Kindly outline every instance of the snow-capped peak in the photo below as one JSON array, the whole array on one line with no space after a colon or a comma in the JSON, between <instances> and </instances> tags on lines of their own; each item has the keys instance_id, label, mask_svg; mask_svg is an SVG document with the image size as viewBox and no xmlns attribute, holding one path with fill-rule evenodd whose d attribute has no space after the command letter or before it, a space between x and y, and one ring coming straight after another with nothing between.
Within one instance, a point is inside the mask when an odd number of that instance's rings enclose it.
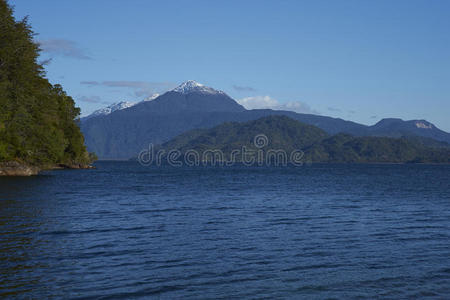
<instances>
[{"instance_id":1,"label":"snow-capped peak","mask_svg":"<svg viewBox=\"0 0 450 300\"><path fill-rule=\"evenodd\" d=\"M133 106L136 104L135 102L121 101L122 102L114 103L106 107L99 109L95 111L86 118L89 118L102 115L107 115L115 111L125 109Z\"/></svg>"},{"instance_id":2,"label":"snow-capped peak","mask_svg":"<svg viewBox=\"0 0 450 300\"><path fill-rule=\"evenodd\" d=\"M172 91L180 93L185 94L193 92L197 92L211 94L224 93L221 91L219 91L212 88L208 87L193 80L188 80L180 85L174 89Z\"/></svg>"}]
</instances>

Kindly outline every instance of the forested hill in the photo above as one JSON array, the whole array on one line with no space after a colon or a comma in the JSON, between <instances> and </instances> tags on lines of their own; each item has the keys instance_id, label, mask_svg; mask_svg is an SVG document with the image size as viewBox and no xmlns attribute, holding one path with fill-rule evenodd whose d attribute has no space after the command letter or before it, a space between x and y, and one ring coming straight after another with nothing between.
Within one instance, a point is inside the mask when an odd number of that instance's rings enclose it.
<instances>
[{"instance_id":1,"label":"forested hill","mask_svg":"<svg viewBox=\"0 0 450 300\"><path fill-rule=\"evenodd\" d=\"M37 167L50 166L59 164L84 166L90 162L90 157L84 145L84 139L77 124L77 120L80 110L76 107L72 98L66 94L60 85L52 85L45 77L44 67L37 60L39 56L39 46L33 40L34 34L26 18L20 21L14 19L11 8L5 0L0 0L0 175L2 166L9 166L19 163Z\"/></svg>"},{"instance_id":2,"label":"forested hill","mask_svg":"<svg viewBox=\"0 0 450 300\"><path fill-rule=\"evenodd\" d=\"M179 151L181 158L185 157L186 153L193 152L198 153L201 161L210 161L211 156L206 156L214 151L221 156L215 160L229 162L230 160L239 162L242 157L242 151L233 157L233 152L244 148L248 149L246 158L256 157L260 150L263 160L270 158L269 153L277 149L289 154L299 149L303 154L301 158L303 162L363 163L450 163L450 145L432 141L438 146L434 147L425 146L421 139L406 137L399 138L379 137L356 137L346 134L328 135L322 130L312 125L308 125L284 116L269 116L257 120L241 123L234 122L226 123L210 129L191 130L155 148L162 153L168 153L172 151ZM263 137L262 144L257 144L259 138ZM427 145L432 142L426 141Z\"/></svg>"}]
</instances>

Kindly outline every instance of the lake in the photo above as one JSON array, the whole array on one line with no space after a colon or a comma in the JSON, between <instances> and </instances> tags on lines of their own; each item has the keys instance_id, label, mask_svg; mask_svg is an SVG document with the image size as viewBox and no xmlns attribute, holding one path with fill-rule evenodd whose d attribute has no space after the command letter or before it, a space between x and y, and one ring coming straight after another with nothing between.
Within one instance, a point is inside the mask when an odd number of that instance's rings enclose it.
<instances>
[{"instance_id":1,"label":"lake","mask_svg":"<svg viewBox=\"0 0 450 300\"><path fill-rule=\"evenodd\" d=\"M222 298L255 299L394 298L447 298L450 294L450 165L338 164L316 164L300 167L144 167L135 162L113 162L99 161L96 170L70 170L48 171L39 176L24 178L0 178L0 297L87 299L136 299L140 298L175 299L218 299Z\"/></svg>"}]
</instances>

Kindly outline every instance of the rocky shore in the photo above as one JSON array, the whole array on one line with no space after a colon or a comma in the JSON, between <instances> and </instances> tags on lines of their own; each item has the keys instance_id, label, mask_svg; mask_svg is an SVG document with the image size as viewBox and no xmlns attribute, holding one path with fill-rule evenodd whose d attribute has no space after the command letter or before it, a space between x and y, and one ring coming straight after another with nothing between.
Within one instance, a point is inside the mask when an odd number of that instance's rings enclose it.
<instances>
[{"instance_id":1,"label":"rocky shore","mask_svg":"<svg viewBox=\"0 0 450 300\"><path fill-rule=\"evenodd\" d=\"M45 166L43 167L33 166L18 162L14 161L6 162L0 163L0 176L28 176L37 175L40 171L44 170L67 169L94 169L93 165L75 164L61 164Z\"/></svg>"}]
</instances>

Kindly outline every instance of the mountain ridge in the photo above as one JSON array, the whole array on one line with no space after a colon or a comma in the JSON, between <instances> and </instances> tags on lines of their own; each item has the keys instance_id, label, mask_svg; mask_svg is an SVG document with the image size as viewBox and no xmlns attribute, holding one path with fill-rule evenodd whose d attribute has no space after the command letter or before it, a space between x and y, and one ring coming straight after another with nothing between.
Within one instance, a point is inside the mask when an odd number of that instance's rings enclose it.
<instances>
[{"instance_id":1,"label":"mountain ridge","mask_svg":"<svg viewBox=\"0 0 450 300\"><path fill-rule=\"evenodd\" d=\"M329 135L324 131L317 127L299 122L286 116L269 116L246 122L227 122L209 129L199 129L188 131L154 148L158 151L163 150L163 160L167 159L167 153L178 151L181 160L189 153L196 153L200 163L227 163L239 162L243 159L250 161L254 159L259 159L259 163L281 163L273 160L284 158L283 164L293 157L290 153L295 152L299 153L302 160L295 163L317 162L352 163L450 163L450 147L444 148L436 148L424 146L420 141L404 137L400 138L382 137L355 137L351 135L341 133L333 135ZM258 137L263 137L262 143L256 143ZM273 157L274 153L277 153L282 156ZM243 149L246 153L244 159Z\"/></svg>"},{"instance_id":2,"label":"mountain ridge","mask_svg":"<svg viewBox=\"0 0 450 300\"><path fill-rule=\"evenodd\" d=\"M346 120L325 116L267 109L247 110L224 92L207 87L194 81L188 81L150 101L144 102L142 101L130 107L116 111L110 114L81 120L81 128L84 134L89 151L94 151L101 159L126 159L133 156L150 143L157 144L162 143L190 129L203 128L210 128L225 122L244 122L271 115L285 115L301 122L316 126L330 134L335 134L341 132L359 136L389 136L393 137L410 136L420 136L450 143L450 134L443 131L434 126L428 128L430 122L423 120L415 120L405 121L397 119L384 119L374 125L369 126ZM424 124L419 126L413 124Z\"/></svg>"}]
</instances>

